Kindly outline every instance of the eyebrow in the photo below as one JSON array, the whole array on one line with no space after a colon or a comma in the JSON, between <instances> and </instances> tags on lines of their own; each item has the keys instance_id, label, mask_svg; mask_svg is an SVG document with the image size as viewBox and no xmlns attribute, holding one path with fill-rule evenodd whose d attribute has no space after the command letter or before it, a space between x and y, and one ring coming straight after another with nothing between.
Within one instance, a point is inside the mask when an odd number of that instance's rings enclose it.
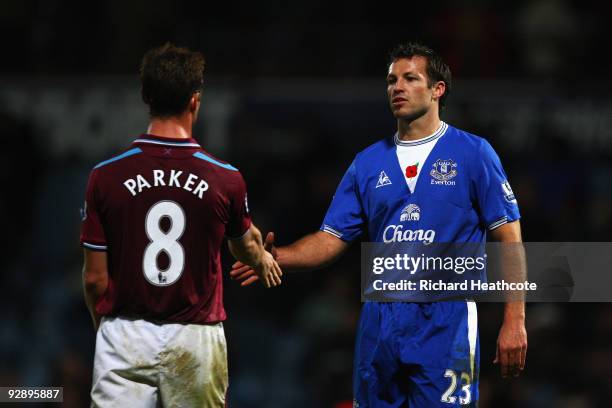
<instances>
[{"instance_id":1,"label":"eyebrow","mask_svg":"<svg viewBox=\"0 0 612 408\"><path fill-rule=\"evenodd\" d=\"M419 76L418 72L417 72L410 70L411 71L407 71L400 74L402 76L411 75L419 77L417 76ZM394 73L388 73L387 76L387 78L391 77L395 77L398 76Z\"/></svg>"}]
</instances>

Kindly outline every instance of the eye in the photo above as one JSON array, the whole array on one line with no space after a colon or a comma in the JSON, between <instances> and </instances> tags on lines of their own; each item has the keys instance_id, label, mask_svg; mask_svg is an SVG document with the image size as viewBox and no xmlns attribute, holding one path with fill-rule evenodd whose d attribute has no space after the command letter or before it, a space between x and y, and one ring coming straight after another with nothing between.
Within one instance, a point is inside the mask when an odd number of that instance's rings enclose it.
<instances>
[{"instance_id":1,"label":"eye","mask_svg":"<svg viewBox=\"0 0 612 408\"><path fill-rule=\"evenodd\" d=\"M396 78L394 77L388 77L387 79L387 83L390 85L395 83L396 82Z\"/></svg>"}]
</instances>

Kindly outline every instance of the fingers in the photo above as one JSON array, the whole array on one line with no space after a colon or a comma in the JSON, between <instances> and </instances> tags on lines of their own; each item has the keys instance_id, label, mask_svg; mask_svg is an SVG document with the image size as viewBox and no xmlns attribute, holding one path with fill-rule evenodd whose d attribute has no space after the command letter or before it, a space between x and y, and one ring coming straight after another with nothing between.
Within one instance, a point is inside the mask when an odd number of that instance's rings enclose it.
<instances>
[{"instance_id":1,"label":"fingers","mask_svg":"<svg viewBox=\"0 0 612 408\"><path fill-rule=\"evenodd\" d=\"M275 271L274 275L277 285L280 285L281 283L282 270L281 269L277 262L274 262L274 271Z\"/></svg>"},{"instance_id":2,"label":"fingers","mask_svg":"<svg viewBox=\"0 0 612 408\"><path fill-rule=\"evenodd\" d=\"M525 346L521 348L520 357L520 369L521 371L525 369L526 362L527 346L526 344Z\"/></svg>"},{"instance_id":3,"label":"fingers","mask_svg":"<svg viewBox=\"0 0 612 408\"><path fill-rule=\"evenodd\" d=\"M499 361L501 370L501 374L502 378L506 378L508 377L509 367L509 353L505 351L501 350L499 352Z\"/></svg>"},{"instance_id":4,"label":"fingers","mask_svg":"<svg viewBox=\"0 0 612 408\"><path fill-rule=\"evenodd\" d=\"M240 273L236 273L232 275L233 274L230 275L233 280L243 280L252 276L256 274L254 270L251 268L245 270Z\"/></svg>"},{"instance_id":5,"label":"fingers","mask_svg":"<svg viewBox=\"0 0 612 408\"><path fill-rule=\"evenodd\" d=\"M246 286L250 285L260 279L259 278L258 276L251 276L251 277L245 280L241 283L241 286Z\"/></svg>"},{"instance_id":6,"label":"fingers","mask_svg":"<svg viewBox=\"0 0 612 408\"><path fill-rule=\"evenodd\" d=\"M280 267L276 261L274 263L275 270L279 278L283 275L282 269Z\"/></svg>"},{"instance_id":7,"label":"fingers","mask_svg":"<svg viewBox=\"0 0 612 408\"><path fill-rule=\"evenodd\" d=\"M242 267L232 269L230 272L230 277L233 279L241 279L245 277L244 275L248 273L250 270L252 273L253 269L250 266L246 265L240 266Z\"/></svg>"},{"instance_id":8,"label":"fingers","mask_svg":"<svg viewBox=\"0 0 612 408\"><path fill-rule=\"evenodd\" d=\"M271 271L271 272L269 275L269 279L272 287L278 286L280 283L280 278L277 277L275 271Z\"/></svg>"},{"instance_id":9,"label":"fingers","mask_svg":"<svg viewBox=\"0 0 612 408\"><path fill-rule=\"evenodd\" d=\"M259 279L264 287L269 288L277 286L281 284L282 270L270 253L266 253L262 262L257 268L253 268L240 262L235 262L232 267L233 268L230 272L231 279L242 281L240 286L248 286ZM273 236L269 239L273 240Z\"/></svg>"},{"instance_id":10,"label":"fingers","mask_svg":"<svg viewBox=\"0 0 612 408\"><path fill-rule=\"evenodd\" d=\"M269 266L268 273L266 273L266 278L270 286L265 286L268 287L274 287L280 285L281 283L282 270L276 261L272 260L272 262Z\"/></svg>"},{"instance_id":11,"label":"fingers","mask_svg":"<svg viewBox=\"0 0 612 408\"><path fill-rule=\"evenodd\" d=\"M272 261L266 274L266 280L268 283L270 285L265 287L273 287L277 286L281 284L281 280L280 278L281 274L280 269L275 261Z\"/></svg>"},{"instance_id":12,"label":"fingers","mask_svg":"<svg viewBox=\"0 0 612 408\"><path fill-rule=\"evenodd\" d=\"M514 378L518 377L525 368L527 347L526 345L516 348L511 354L511 359L509 372Z\"/></svg>"},{"instance_id":13,"label":"fingers","mask_svg":"<svg viewBox=\"0 0 612 408\"><path fill-rule=\"evenodd\" d=\"M240 262L235 262L232 266L233 269L230 271L230 278L233 280L241 280L241 286L247 286L260 279L259 278L251 267Z\"/></svg>"},{"instance_id":14,"label":"fingers","mask_svg":"<svg viewBox=\"0 0 612 408\"><path fill-rule=\"evenodd\" d=\"M498 346L494 363L499 363L502 377L505 378L512 377L517 378L525 368L526 356L527 347L504 348Z\"/></svg>"},{"instance_id":15,"label":"fingers","mask_svg":"<svg viewBox=\"0 0 612 408\"><path fill-rule=\"evenodd\" d=\"M509 352L508 375L513 377L515 378L519 376L520 372L520 349L518 350L514 350L510 352Z\"/></svg>"},{"instance_id":16,"label":"fingers","mask_svg":"<svg viewBox=\"0 0 612 408\"><path fill-rule=\"evenodd\" d=\"M510 320L502 325L498 338L495 358L494 363L499 363L502 377L506 378L510 376L514 377L518 377L525 366L527 346L527 334L525 329L523 320Z\"/></svg>"}]
</instances>

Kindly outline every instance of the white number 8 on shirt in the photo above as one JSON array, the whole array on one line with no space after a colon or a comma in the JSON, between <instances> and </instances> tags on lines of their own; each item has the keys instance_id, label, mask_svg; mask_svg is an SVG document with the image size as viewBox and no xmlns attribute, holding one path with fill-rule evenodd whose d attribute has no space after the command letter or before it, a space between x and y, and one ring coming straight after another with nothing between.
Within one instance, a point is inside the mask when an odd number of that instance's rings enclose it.
<instances>
[{"instance_id":1,"label":"white number 8 on shirt","mask_svg":"<svg viewBox=\"0 0 612 408\"><path fill-rule=\"evenodd\" d=\"M150 241L144 252L143 263L143 269L145 277L150 283L156 286L167 286L173 284L182 274L184 267L184 261L185 257L183 247L178 241L184 232L186 222L184 210L176 203L172 201L159 201L150 208L145 219L145 230ZM169 266L164 270L160 269L157 262L157 258L161 252L165 252L168 256L169 260ZM166 233L161 228L160 223L163 217L169 218L170 222L170 227Z\"/></svg>"}]
</instances>

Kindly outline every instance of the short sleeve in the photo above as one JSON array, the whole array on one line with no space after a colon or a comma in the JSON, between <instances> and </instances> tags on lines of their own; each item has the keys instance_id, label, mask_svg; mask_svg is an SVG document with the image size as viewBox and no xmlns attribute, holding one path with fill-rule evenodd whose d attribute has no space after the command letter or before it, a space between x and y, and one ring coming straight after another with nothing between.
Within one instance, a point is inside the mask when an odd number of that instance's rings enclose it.
<instances>
[{"instance_id":1,"label":"short sleeve","mask_svg":"<svg viewBox=\"0 0 612 408\"><path fill-rule=\"evenodd\" d=\"M492 147L488 142L484 141L479 150L478 157L472 162L471 183L471 188L472 200L477 203L481 222L485 225L488 230L492 230L508 222L514 221L520 218L520 215L516 198L511 188L498 156Z\"/></svg>"},{"instance_id":2,"label":"short sleeve","mask_svg":"<svg viewBox=\"0 0 612 408\"><path fill-rule=\"evenodd\" d=\"M88 249L102 251L106 251L107 247L106 238L102 224L99 209L99 198L97 182L97 173L94 169L90 174L87 186L84 205L81 211L81 220L82 220L80 241L82 246Z\"/></svg>"},{"instance_id":3,"label":"short sleeve","mask_svg":"<svg viewBox=\"0 0 612 408\"><path fill-rule=\"evenodd\" d=\"M237 182L233 183L229 192L229 218L226 230L226 236L230 239L240 238L249 230L251 223L251 219L249 211L246 184L242 176L238 173Z\"/></svg>"},{"instance_id":4,"label":"short sleeve","mask_svg":"<svg viewBox=\"0 0 612 408\"><path fill-rule=\"evenodd\" d=\"M358 238L363 232L363 228L365 224L365 219L363 209L358 190L355 162L354 161L344 175L338 187L327 212L320 230L331 234L345 241L350 242Z\"/></svg>"}]
</instances>

